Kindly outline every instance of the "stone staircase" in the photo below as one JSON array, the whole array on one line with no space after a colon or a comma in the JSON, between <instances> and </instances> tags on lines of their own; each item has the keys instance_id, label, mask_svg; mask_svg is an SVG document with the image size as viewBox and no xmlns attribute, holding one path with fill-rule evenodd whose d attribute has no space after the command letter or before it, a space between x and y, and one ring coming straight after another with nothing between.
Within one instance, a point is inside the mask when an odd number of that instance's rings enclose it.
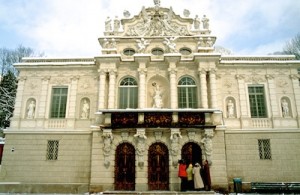
<instances>
[{"instance_id":1,"label":"stone staircase","mask_svg":"<svg viewBox=\"0 0 300 195\"><path fill-rule=\"evenodd\" d=\"M184 192L178 191L105 191L105 192L94 194L97 195L101 195L99 194L108 195L159 195L157 194L164 195L199 195L197 194L204 195L213 195L217 194L213 191L188 191Z\"/></svg>"}]
</instances>

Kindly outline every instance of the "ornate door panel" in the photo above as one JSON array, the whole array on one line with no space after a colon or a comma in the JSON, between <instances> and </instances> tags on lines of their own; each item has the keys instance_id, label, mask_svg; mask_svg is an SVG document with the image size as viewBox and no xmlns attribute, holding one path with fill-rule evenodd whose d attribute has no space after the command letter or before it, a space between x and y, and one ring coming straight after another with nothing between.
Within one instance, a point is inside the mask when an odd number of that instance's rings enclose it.
<instances>
[{"instance_id":1,"label":"ornate door panel","mask_svg":"<svg viewBox=\"0 0 300 195\"><path fill-rule=\"evenodd\" d=\"M148 156L148 178L149 190L169 190L169 158L168 149L166 145L162 143L154 143L149 147Z\"/></svg>"},{"instance_id":2,"label":"ornate door panel","mask_svg":"<svg viewBox=\"0 0 300 195\"><path fill-rule=\"evenodd\" d=\"M198 144L191 142L187 143L182 147L182 159L183 159L188 163L192 163L193 165L198 162L200 164L202 164L202 154L200 146Z\"/></svg>"},{"instance_id":3,"label":"ornate door panel","mask_svg":"<svg viewBox=\"0 0 300 195\"><path fill-rule=\"evenodd\" d=\"M129 143L122 143L117 147L116 152L115 161L116 159L115 166L115 190L135 190L135 150L133 145Z\"/></svg>"}]
</instances>

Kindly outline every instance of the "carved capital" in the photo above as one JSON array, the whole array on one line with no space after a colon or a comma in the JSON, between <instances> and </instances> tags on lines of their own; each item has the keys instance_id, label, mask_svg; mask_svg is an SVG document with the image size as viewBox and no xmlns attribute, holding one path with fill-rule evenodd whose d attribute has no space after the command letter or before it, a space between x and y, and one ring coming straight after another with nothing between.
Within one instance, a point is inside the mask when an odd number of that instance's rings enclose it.
<instances>
[{"instance_id":1,"label":"carved capital","mask_svg":"<svg viewBox=\"0 0 300 195\"><path fill-rule=\"evenodd\" d=\"M203 68L200 69L200 67L198 70L200 74L202 74L206 75L207 73L207 71Z\"/></svg>"},{"instance_id":2,"label":"carved capital","mask_svg":"<svg viewBox=\"0 0 300 195\"><path fill-rule=\"evenodd\" d=\"M177 68L169 68L168 70L170 75L171 74L175 74L176 76L177 70L178 72Z\"/></svg>"},{"instance_id":3,"label":"carved capital","mask_svg":"<svg viewBox=\"0 0 300 195\"><path fill-rule=\"evenodd\" d=\"M271 80L275 78L273 77L275 76L269 74L265 75L265 76L267 80Z\"/></svg>"},{"instance_id":4,"label":"carved capital","mask_svg":"<svg viewBox=\"0 0 300 195\"><path fill-rule=\"evenodd\" d=\"M71 79L71 81L78 81L80 78L80 76L73 76L69 79Z\"/></svg>"},{"instance_id":5,"label":"carved capital","mask_svg":"<svg viewBox=\"0 0 300 195\"><path fill-rule=\"evenodd\" d=\"M42 76L42 81L48 81L52 78L49 76L44 76L43 78Z\"/></svg>"},{"instance_id":6,"label":"carved capital","mask_svg":"<svg viewBox=\"0 0 300 195\"><path fill-rule=\"evenodd\" d=\"M290 78L293 80L298 80L300 77L299 75L295 74L291 75L290 74Z\"/></svg>"},{"instance_id":7,"label":"carved capital","mask_svg":"<svg viewBox=\"0 0 300 195\"><path fill-rule=\"evenodd\" d=\"M146 75L147 71L147 69L145 68L139 68L138 71L140 75Z\"/></svg>"},{"instance_id":8,"label":"carved capital","mask_svg":"<svg viewBox=\"0 0 300 195\"><path fill-rule=\"evenodd\" d=\"M20 76L20 78L19 76L17 80L21 82L23 82L27 80L27 77L25 76Z\"/></svg>"},{"instance_id":9,"label":"carved capital","mask_svg":"<svg viewBox=\"0 0 300 195\"><path fill-rule=\"evenodd\" d=\"M234 77L238 80L244 80L245 78L245 76L243 75L237 75Z\"/></svg>"}]
</instances>

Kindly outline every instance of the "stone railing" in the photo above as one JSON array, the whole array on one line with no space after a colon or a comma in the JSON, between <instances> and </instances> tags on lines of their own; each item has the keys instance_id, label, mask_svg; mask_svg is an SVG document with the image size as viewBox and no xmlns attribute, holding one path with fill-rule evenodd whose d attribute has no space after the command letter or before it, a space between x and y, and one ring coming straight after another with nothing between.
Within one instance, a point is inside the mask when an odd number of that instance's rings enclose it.
<instances>
[{"instance_id":1,"label":"stone railing","mask_svg":"<svg viewBox=\"0 0 300 195\"><path fill-rule=\"evenodd\" d=\"M266 118L254 118L252 119L251 120L253 129L254 128L272 128L272 123L270 119Z\"/></svg>"},{"instance_id":2,"label":"stone railing","mask_svg":"<svg viewBox=\"0 0 300 195\"><path fill-rule=\"evenodd\" d=\"M61 128L65 128L66 126L66 119L49 119L48 124L48 128L58 129Z\"/></svg>"}]
</instances>

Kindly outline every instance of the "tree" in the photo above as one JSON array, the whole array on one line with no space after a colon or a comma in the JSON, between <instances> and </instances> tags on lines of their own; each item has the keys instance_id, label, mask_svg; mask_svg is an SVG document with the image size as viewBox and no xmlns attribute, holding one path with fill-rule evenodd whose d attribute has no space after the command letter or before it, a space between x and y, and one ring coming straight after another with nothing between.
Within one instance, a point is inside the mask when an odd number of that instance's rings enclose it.
<instances>
[{"instance_id":1,"label":"tree","mask_svg":"<svg viewBox=\"0 0 300 195\"><path fill-rule=\"evenodd\" d=\"M17 88L17 80L15 75L10 69L7 74L3 76L2 82L0 84L0 128L5 128L9 126L10 124L10 119L13 115L15 100Z\"/></svg>"},{"instance_id":2,"label":"tree","mask_svg":"<svg viewBox=\"0 0 300 195\"><path fill-rule=\"evenodd\" d=\"M20 45L19 47L13 50L5 48L0 48L0 104L0 129L4 128L9 127L10 123L10 119L13 115L15 99L16 95L17 85L17 80L18 72L13 65L14 63L21 62L22 58L36 55L33 49ZM43 56L42 52L37 56Z\"/></svg>"},{"instance_id":3,"label":"tree","mask_svg":"<svg viewBox=\"0 0 300 195\"><path fill-rule=\"evenodd\" d=\"M284 53L287 54L291 54L296 56L296 59L300 60L300 33L298 34L293 38L289 41L288 41L283 49Z\"/></svg>"}]
</instances>

